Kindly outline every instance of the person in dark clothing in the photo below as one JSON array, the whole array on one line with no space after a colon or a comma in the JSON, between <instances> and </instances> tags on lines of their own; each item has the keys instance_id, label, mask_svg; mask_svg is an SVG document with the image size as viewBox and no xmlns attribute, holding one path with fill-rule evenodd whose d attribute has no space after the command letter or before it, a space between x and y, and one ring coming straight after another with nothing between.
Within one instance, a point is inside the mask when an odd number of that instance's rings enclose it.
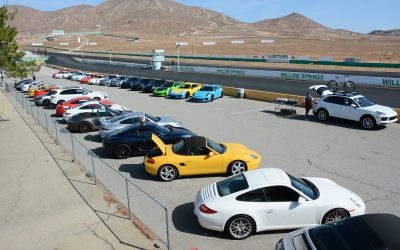
<instances>
[{"instance_id":1,"label":"person in dark clothing","mask_svg":"<svg viewBox=\"0 0 400 250\"><path fill-rule=\"evenodd\" d=\"M304 106L306 111L305 114L305 120L308 121L308 115L309 111L313 108L313 97L309 94L311 93L307 93L304 99Z\"/></svg>"},{"instance_id":2,"label":"person in dark clothing","mask_svg":"<svg viewBox=\"0 0 400 250\"><path fill-rule=\"evenodd\" d=\"M36 80L36 78L34 74L33 73L32 78L35 82Z\"/></svg>"}]
</instances>

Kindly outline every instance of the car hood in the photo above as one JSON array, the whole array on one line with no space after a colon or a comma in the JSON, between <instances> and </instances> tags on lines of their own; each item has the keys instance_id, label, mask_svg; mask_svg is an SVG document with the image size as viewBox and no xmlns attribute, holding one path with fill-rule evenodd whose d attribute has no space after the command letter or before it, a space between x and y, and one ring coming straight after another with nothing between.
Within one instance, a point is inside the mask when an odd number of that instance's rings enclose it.
<instances>
[{"instance_id":1,"label":"car hood","mask_svg":"<svg viewBox=\"0 0 400 250\"><path fill-rule=\"evenodd\" d=\"M158 89L157 87L155 91L164 91L168 89L169 88L163 87L158 87Z\"/></svg>"},{"instance_id":2,"label":"car hood","mask_svg":"<svg viewBox=\"0 0 400 250\"><path fill-rule=\"evenodd\" d=\"M210 95L213 93L210 91L198 91L194 93L193 97L204 97L208 95Z\"/></svg>"},{"instance_id":3,"label":"car hood","mask_svg":"<svg viewBox=\"0 0 400 250\"><path fill-rule=\"evenodd\" d=\"M185 91L190 91L190 89L186 89L176 88L177 89L172 89L171 92L177 94L178 94Z\"/></svg>"},{"instance_id":4,"label":"car hood","mask_svg":"<svg viewBox=\"0 0 400 250\"><path fill-rule=\"evenodd\" d=\"M306 179L312 182L318 189L320 194L319 198L322 199L326 200L333 199L348 199L352 197L353 193L349 190L341 186L340 186L331 180L326 178L305 177L304 179Z\"/></svg>"},{"instance_id":5,"label":"car hood","mask_svg":"<svg viewBox=\"0 0 400 250\"><path fill-rule=\"evenodd\" d=\"M174 124L173 126L181 127L182 126L182 122L179 122L170 117L166 116L159 116L160 120L156 122L158 123L156 124L158 124L162 126L166 125L170 125Z\"/></svg>"},{"instance_id":6,"label":"car hood","mask_svg":"<svg viewBox=\"0 0 400 250\"><path fill-rule=\"evenodd\" d=\"M369 110L374 112L378 111L387 114L385 115L393 116L397 116L397 114L393 109L389 107L376 104L373 105L368 107L364 107L364 109Z\"/></svg>"},{"instance_id":7,"label":"car hood","mask_svg":"<svg viewBox=\"0 0 400 250\"><path fill-rule=\"evenodd\" d=\"M221 143L226 146L227 150L226 149L226 153L231 154L252 154L256 152L254 151L249 149L243 145L242 144L234 143Z\"/></svg>"}]
</instances>

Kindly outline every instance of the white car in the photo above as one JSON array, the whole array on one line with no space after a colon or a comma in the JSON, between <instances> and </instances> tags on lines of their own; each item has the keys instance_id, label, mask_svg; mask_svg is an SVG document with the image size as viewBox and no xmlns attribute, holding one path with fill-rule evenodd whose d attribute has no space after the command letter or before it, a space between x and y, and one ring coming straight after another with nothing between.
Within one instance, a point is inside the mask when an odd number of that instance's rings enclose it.
<instances>
[{"instance_id":1,"label":"white car","mask_svg":"<svg viewBox=\"0 0 400 250\"><path fill-rule=\"evenodd\" d=\"M107 77L106 75L97 75L97 76L89 80L88 84L91 85L98 85L100 81L101 80Z\"/></svg>"},{"instance_id":2,"label":"white car","mask_svg":"<svg viewBox=\"0 0 400 250\"><path fill-rule=\"evenodd\" d=\"M71 87L73 88L60 89L55 92L51 97L51 102L53 105L57 105L75 98L78 97L86 95L92 99L100 100L101 99L108 99L108 95L106 93L95 91L91 91L84 88L78 87Z\"/></svg>"},{"instance_id":3,"label":"white car","mask_svg":"<svg viewBox=\"0 0 400 250\"><path fill-rule=\"evenodd\" d=\"M99 101L93 100L95 101L89 101L79 104L79 105L72 108L65 108L65 111L63 115L63 119L68 122L69 119L75 115L79 114L80 113L88 113L86 112L92 113L97 110L105 110L107 106L107 108L112 110L121 111L129 111L129 109L118 104L112 104L108 105L104 104Z\"/></svg>"},{"instance_id":4,"label":"white car","mask_svg":"<svg viewBox=\"0 0 400 250\"><path fill-rule=\"evenodd\" d=\"M321 97L313 108L313 112L320 121L326 121L329 117L333 117L355 121L359 122L364 129L371 129L375 127L375 125L383 125L397 122L397 113L392 108L376 104L375 104L362 95L355 95L349 94L345 95L341 94L331 94Z\"/></svg>"},{"instance_id":5,"label":"white car","mask_svg":"<svg viewBox=\"0 0 400 250\"><path fill-rule=\"evenodd\" d=\"M277 168L263 168L242 173L225 179L202 188L196 197L194 212L201 226L208 229L218 231L224 231L234 239L243 239L256 232L270 230L292 229L332 222L344 218L365 214L365 205L361 198L349 190L328 179L310 177L296 178Z\"/></svg>"},{"instance_id":6,"label":"white car","mask_svg":"<svg viewBox=\"0 0 400 250\"><path fill-rule=\"evenodd\" d=\"M60 72L59 72L55 74L54 75L53 77L57 79L62 79L64 76L65 75L71 72L67 71L62 71Z\"/></svg>"},{"instance_id":7,"label":"white car","mask_svg":"<svg viewBox=\"0 0 400 250\"><path fill-rule=\"evenodd\" d=\"M82 79L86 77L88 77L92 74L86 73L81 73L83 74L79 74L73 75L71 79L74 81L78 81L78 82Z\"/></svg>"},{"instance_id":8,"label":"white car","mask_svg":"<svg viewBox=\"0 0 400 250\"><path fill-rule=\"evenodd\" d=\"M33 82L29 82L25 84L21 87L21 91L26 92L28 91L30 87L34 87L44 84L44 82L39 81L35 81Z\"/></svg>"},{"instance_id":9,"label":"white car","mask_svg":"<svg viewBox=\"0 0 400 250\"><path fill-rule=\"evenodd\" d=\"M325 85L314 85L308 88L315 91L322 97L328 95L334 94L333 92L329 90L329 88Z\"/></svg>"}]
</instances>

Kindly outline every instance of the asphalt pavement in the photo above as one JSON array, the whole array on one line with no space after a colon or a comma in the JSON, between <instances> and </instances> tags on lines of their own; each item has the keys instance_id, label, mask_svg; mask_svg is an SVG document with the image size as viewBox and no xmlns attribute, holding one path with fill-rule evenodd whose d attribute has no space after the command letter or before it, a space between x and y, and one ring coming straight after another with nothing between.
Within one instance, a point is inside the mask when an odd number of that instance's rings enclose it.
<instances>
[{"instance_id":1,"label":"asphalt pavement","mask_svg":"<svg viewBox=\"0 0 400 250\"><path fill-rule=\"evenodd\" d=\"M370 131L362 130L358 124L334 120L323 123L311 118L309 122L304 120L304 110L297 107L297 115L286 116L274 111L274 105L270 103L227 97L218 99L211 103L201 104L156 97L138 92L103 86L87 86L87 88L108 93L110 99L135 111L143 111L156 116L166 115L183 122L185 127L200 135L203 135L217 142L233 142L240 143L258 152L262 158L261 167L278 167L295 176L311 176L328 178L360 195L366 204L368 213L386 212L400 215L400 190L398 183L400 155L398 154L399 144L400 124L393 124ZM202 187L225 177L225 175L185 177L169 183L161 182L146 173L143 168L143 157L134 157L123 160L116 160L105 154L98 136L98 131L87 134L76 133L75 137L83 144L94 152L116 170L128 177L137 185L170 208L172 249L274 249L276 243L287 231L262 232L241 241L230 240L225 234L204 229L198 223L193 213L193 203L196 194ZM76 86L78 83L65 80L52 80L51 75L55 70L44 68L37 76L39 80L49 81L65 86ZM141 206L145 220L151 221L154 216L154 207L140 203L135 206ZM50 115L56 111L50 109L43 109ZM163 221L156 220L161 228Z\"/></svg>"},{"instance_id":2,"label":"asphalt pavement","mask_svg":"<svg viewBox=\"0 0 400 250\"><path fill-rule=\"evenodd\" d=\"M141 70L120 66L110 65L88 64L72 59L80 56L78 55L49 53L50 57L47 63L50 64L92 72L98 72L114 74L129 75L134 75L144 77L175 80L180 81L188 81L204 83L218 83L230 87L250 89L264 91L289 94L304 96L309 90L308 88L317 83L313 82L264 78L236 76L228 76L212 74L162 71ZM368 98L377 103L395 108L400 107L400 88L379 87L371 86L363 86L359 85L356 90L360 94L364 95ZM125 60L118 58L118 62ZM315 98L317 95L311 91ZM349 72L338 72L344 74ZM381 73L389 77L386 73ZM150 62L147 59L146 63ZM325 73L330 73L325 71Z\"/></svg>"}]
</instances>

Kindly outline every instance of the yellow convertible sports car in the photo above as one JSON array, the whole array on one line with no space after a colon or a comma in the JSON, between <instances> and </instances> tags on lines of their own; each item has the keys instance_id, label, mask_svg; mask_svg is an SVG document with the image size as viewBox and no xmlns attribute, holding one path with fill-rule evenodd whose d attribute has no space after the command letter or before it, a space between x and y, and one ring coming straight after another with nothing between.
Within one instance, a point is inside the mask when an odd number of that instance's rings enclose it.
<instances>
[{"instance_id":1,"label":"yellow convertible sports car","mask_svg":"<svg viewBox=\"0 0 400 250\"><path fill-rule=\"evenodd\" d=\"M35 90L43 90L50 86L49 84L42 84L38 86L33 86L28 89L28 96L30 97L34 97L35 95Z\"/></svg>"},{"instance_id":2,"label":"yellow convertible sports car","mask_svg":"<svg viewBox=\"0 0 400 250\"><path fill-rule=\"evenodd\" d=\"M169 94L170 99L171 98L178 99L183 99L191 97L192 95L202 87L202 85L197 83L185 82L177 88L171 90Z\"/></svg>"},{"instance_id":3,"label":"yellow convertible sports car","mask_svg":"<svg viewBox=\"0 0 400 250\"><path fill-rule=\"evenodd\" d=\"M149 153L144 159L145 170L149 175L158 176L161 181L171 181L180 176L207 174L217 174L226 173L233 175L249 170L258 169L261 159L258 153L240 144L232 143L216 143L202 136L196 136L180 139L173 145L165 145L159 137L153 134L152 139L158 147Z\"/></svg>"}]
</instances>

